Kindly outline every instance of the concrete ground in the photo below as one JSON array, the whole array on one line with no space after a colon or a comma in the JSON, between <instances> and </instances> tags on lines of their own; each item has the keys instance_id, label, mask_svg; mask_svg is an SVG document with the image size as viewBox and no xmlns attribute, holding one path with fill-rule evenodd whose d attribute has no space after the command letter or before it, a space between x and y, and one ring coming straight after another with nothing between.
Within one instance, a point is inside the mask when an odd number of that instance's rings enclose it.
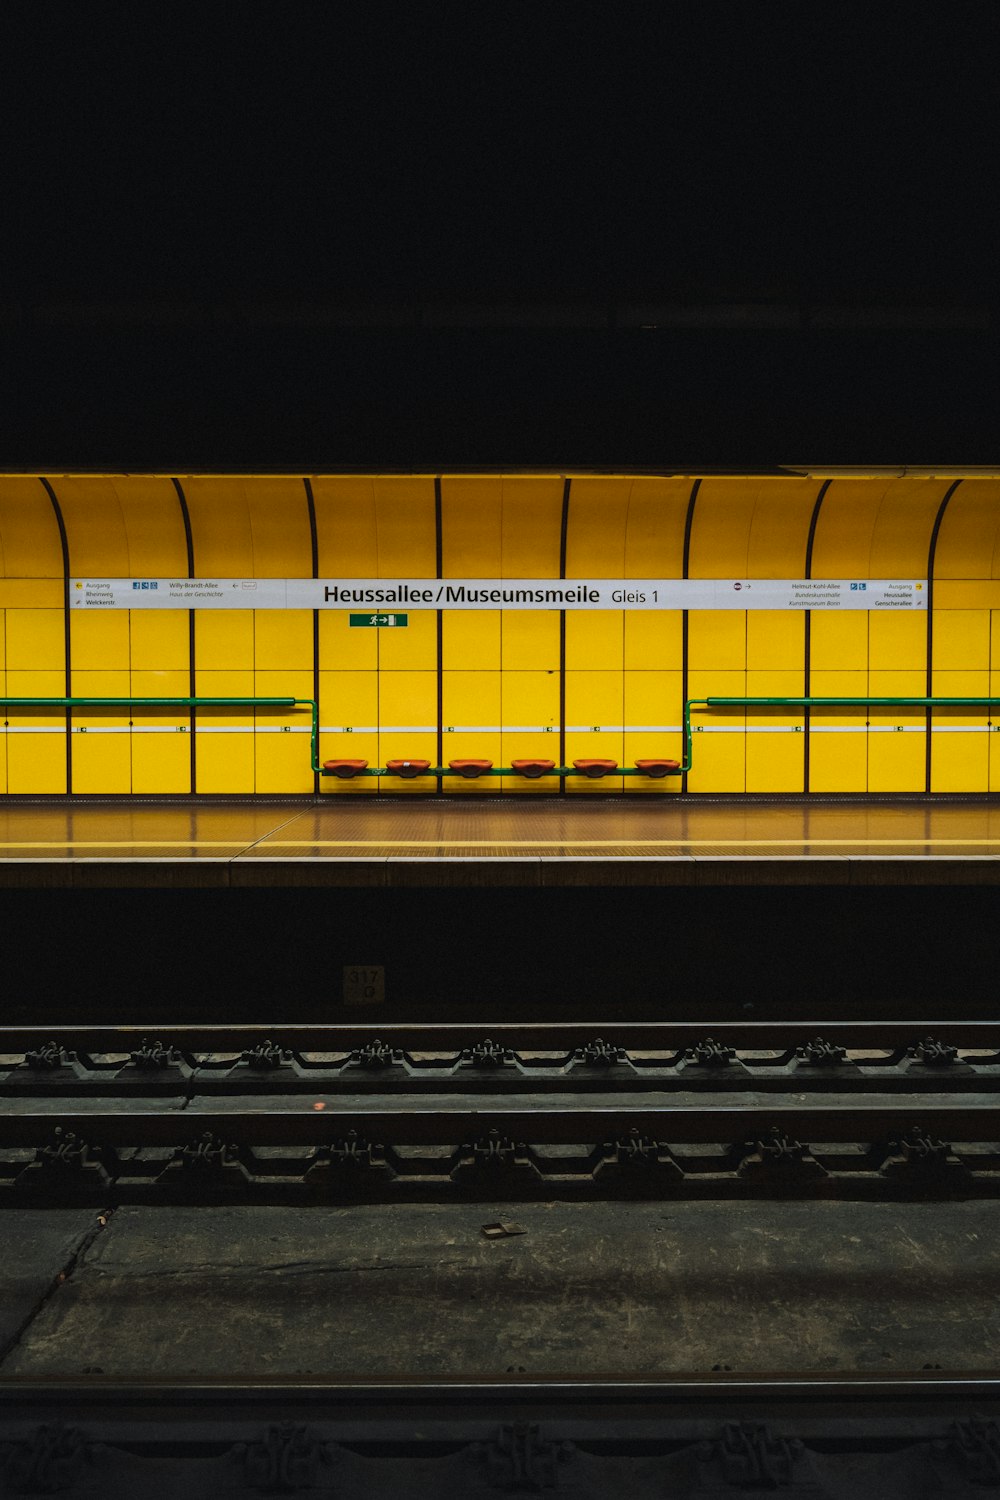
<instances>
[{"instance_id":1,"label":"concrete ground","mask_svg":"<svg viewBox=\"0 0 1000 1500\"><path fill-rule=\"evenodd\" d=\"M983 1200L942 1204L823 1202L374 1205L342 1207L129 1207L105 1217L92 1210L7 1209L0 1218L0 1377L81 1374L393 1374L602 1373L708 1370L910 1370L937 1363L947 1370L994 1370L1000 1338L1000 1204ZM519 1222L525 1233L493 1240L483 1237L482 1224L500 1218Z\"/></svg>"}]
</instances>

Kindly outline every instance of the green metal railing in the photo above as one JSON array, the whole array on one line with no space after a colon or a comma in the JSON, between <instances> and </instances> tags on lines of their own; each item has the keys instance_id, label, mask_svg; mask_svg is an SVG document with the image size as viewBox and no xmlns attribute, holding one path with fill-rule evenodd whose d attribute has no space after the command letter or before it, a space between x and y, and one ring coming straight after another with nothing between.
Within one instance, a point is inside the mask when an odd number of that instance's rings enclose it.
<instances>
[{"instance_id":1,"label":"green metal railing","mask_svg":"<svg viewBox=\"0 0 1000 1500\"><path fill-rule=\"evenodd\" d=\"M676 769L665 771L666 776L681 775L692 770L693 744L692 710L721 708L860 707L987 708L1000 707L1000 697L932 696L860 697L854 696L807 696L799 697L710 697L685 701L683 713L683 761ZM314 698L280 697L167 696L161 697L103 697L89 696L60 696L0 697L0 705L6 708L36 707L73 709L79 707L172 707L276 708L308 707L310 711L310 760L312 773L330 777L336 773L323 770L319 762L319 706ZM536 778L586 775L574 767L558 766ZM419 775L438 777L460 775L448 767L432 766ZM619 767L605 774L615 777L645 775L636 767ZM479 776L518 775L511 766L485 769ZM380 777L392 774L385 768L365 768L358 776Z\"/></svg>"},{"instance_id":2,"label":"green metal railing","mask_svg":"<svg viewBox=\"0 0 1000 1500\"><path fill-rule=\"evenodd\" d=\"M224 707L281 708L308 706L311 711L311 767L314 773L319 773L319 719L318 702L311 698L279 697L230 697L197 695L193 696L136 697L67 696L63 697L0 697L0 705L6 707L61 707L69 709L88 706L119 707L188 707L193 709L204 706Z\"/></svg>"},{"instance_id":3,"label":"green metal railing","mask_svg":"<svg viewBox=\"0 0 1000 1500\"><path fill-rule=\"evenodd\" d=\"M694 708L768 707L891 706L922 707L929 709L944 707L989 707L1000 706L1000 697L951 697L917 696L877 697L836 696L810 697L711 697L703 699L690 699L685 702L683 719L684 757L680 768L671 774L682 774L692 769L693 738L690 712Z\"/></svg>"},{"instance_id":4,"label":"green metal railing","mask_svg":"<svg viewBox=\"0 0 1000 1500\"><path fill-rule=\"evenodd\" d=\"M683 759L678 768L664 772L663 777L683 775L692 769L693 745L692 710L699 708L767 707L883 707L894 706L934 708L947 707L1000 707L1000 697L932 696L861 697L853 696L753 697L713 697L702 699L690 699L685 702L683 714ZM548 776L562 777L585 774L572 767L559 766L545 772L538 779ZM611 777L645 775L635 767L620 767L605 774ZM458 775L446 767L432 767L420 774L431 776ZM481 772L481 776L517 775L512 768L503 767ZM358 774L380 776L388 774L384 769L373 769Z\"/></svg>"}]
</instances>

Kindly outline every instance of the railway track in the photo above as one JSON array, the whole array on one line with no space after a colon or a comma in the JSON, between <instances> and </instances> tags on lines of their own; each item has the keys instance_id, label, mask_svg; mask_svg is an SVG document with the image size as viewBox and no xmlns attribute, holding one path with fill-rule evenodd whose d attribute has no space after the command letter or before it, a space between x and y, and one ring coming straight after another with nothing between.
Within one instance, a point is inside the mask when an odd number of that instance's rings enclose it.
<instances>
[{"instance_id":1,"label":"railway track","mask_svg":"<svg viewBox=\"0 0 1000 1500\"><path fill-rule=\"evenodd\" d=\"M775 1491L818 1500L850 1491L862 1498L986 1494L1000 1479L1000 1377L921 1370L885 1377L859 1373L831 1376L716 1373L634 1378L509 1377L503 1380L368 1380L345 1377L273 1380L68 1380L0 1382L0 1466L11 1494L43 1490L110 1497L216 1493L306 1492L343 1497L434 1497L558 1491L583 1500L623 1490L638 1498Z\"/></svg>"},{"instance_id":2,"label":"railway track","mask_svg":"<svg viewBox=\"0 0 1000 1500\"><path fill-rule=\"evenodd\" d=\"M598 1198L831 1197L920 1200L1000 1196L1000 1023L920 1021L908 1023L454 1026L31 1027L0 1030L0 1205L23 1206L203 1203L520 1202ZM636 1500L782 1491L791 1497L976 1495L1000 1484L1000 1373L926 1369L825 1374L717 1370L582 1378L556 1372L477 1380L331 1376L139 1379L105 1376L95 1369L71 1378L0 1377L0 1492L122 1495L300 1492L379 1500L557 1491L582 1500L626 1491Z\"/></svg>"},{"instance_id":3,"label":"railway track","mask_svg":"<svg viewBox=\"0 0 1000 1500\"><path fill-rule=\"evenodd\" d=\"M631 1196L713 1196L793 1192L826 1196L990 1196L1000 1192L1000 1025L984 1022L717 1025L502 1026L332 1027L6 1028L0 1035L0 1200L137 1201L241 1197L266 1201Z\"/></svg>"}]
</instances>

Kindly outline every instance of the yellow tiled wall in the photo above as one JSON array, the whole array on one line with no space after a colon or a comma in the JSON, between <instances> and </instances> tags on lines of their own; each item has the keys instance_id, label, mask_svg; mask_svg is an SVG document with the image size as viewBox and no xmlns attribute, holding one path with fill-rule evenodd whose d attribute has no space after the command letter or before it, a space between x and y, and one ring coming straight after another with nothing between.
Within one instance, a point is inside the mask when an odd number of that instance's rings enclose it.
<instances>
[{"instance_id":1,"label":"yellow tiled wall","mask_svg":"<svg viewBox=\"0 0 1000 1500\"><path fill-rule=\"evenodd\" d=\"M928 617L922 613L812 612L807 638L805 614L774 611L566 611L410 611L406 629L350 629L347 611L122 611L65 613L62 517L70 576L177 577L189 574L188 521L194 576L339 577L623 577L681 578L688 521L691 578L802 578L811 524L813 578L926 578L932 534L950 482L931 478L836 479L821 492L817 479L760 476L704 477L693 502L690 476L511 475L321 476L310 479L316 530L302 476L0 476L0 681L9 696L313 696L318 685L322 759L353 755L378 766L393 758L486 756L500 766L525 756L612 757L626 767L641 757L680 756L683 690L690 696L790 696L825 695L923 696L928 690ZM123 708L8 709L0 746L0 791L23 795L65 793L69 768L73 794L185 794L232 794L311 793L308 727L300 712ZM928 715L921 708L697 711L689 792L797 793L850 792L922 792L926 786ZM935 559L931 692L947 696L1000 694L1000 485L968 478L955 489L939 525ZM990 714L954 708L933 714L930 788L938 793L1000 790L1000 743ZM596 782L568 779L567 794L677 795L680 779L609 778ZM555 784L508 777L477 783L446 776L445 791L550 794ZM320 781L324 795L420 794L427 782Z\"/></svg>"}]
</instances>

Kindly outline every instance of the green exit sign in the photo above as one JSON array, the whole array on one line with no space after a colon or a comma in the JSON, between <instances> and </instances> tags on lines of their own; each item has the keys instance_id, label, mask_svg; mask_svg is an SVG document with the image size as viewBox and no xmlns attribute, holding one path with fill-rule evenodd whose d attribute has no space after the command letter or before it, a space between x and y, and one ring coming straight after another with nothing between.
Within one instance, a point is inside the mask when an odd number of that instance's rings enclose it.
<instances>
[{"instance_id":1,"label":"green exit sign","mask_svg":"<svg viewBox=\"0 0 1000 1500\"><path fill-rule=\"evenodd\" d=\"M349 617L349 623L351 627L404 627L408 625L408 614L390 613L368 614L352 613Z\"/></svg>"}]
</instances>

